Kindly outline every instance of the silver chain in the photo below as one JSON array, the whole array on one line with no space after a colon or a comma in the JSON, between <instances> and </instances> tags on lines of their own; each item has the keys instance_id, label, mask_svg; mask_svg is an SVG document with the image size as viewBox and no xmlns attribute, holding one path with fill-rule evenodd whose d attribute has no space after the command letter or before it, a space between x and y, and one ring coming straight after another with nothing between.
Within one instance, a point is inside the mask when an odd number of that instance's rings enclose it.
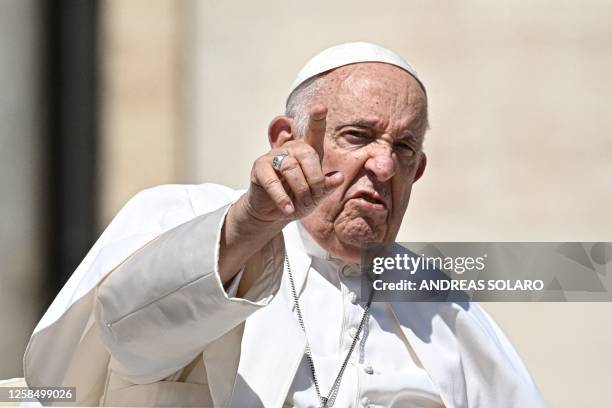
<instances>
[{"instance_id":1,"label":"silver chain","mask_svg":"<svg viewBox=\"0 0 612 408\"><path fill-rule=\"evenodd\" d=\"M314 362L311 351L300 307L292 273L288 257L285 252L285 261L286 265L293 298L298 321L306 337L306 347L305 352L310 368L317 396L320 402L322 408L327 408L332 406L337 392L339 388L341 380L351 355L356 345L367 318L373 297L374 291L371 291L356 333L341 367L329 392L326 397L322 396L320 390L319 383L316 375Z\"/></svg>"}]
</instances>

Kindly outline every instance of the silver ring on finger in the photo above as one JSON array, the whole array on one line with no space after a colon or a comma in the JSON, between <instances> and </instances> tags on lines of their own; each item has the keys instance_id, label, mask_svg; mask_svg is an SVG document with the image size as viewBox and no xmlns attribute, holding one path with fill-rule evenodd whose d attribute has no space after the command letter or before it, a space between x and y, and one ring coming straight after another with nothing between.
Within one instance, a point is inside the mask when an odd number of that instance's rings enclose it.
<instances>
[{"instance_id":1,"label":"silver ring on finger","mask_svg":"<svg viewBox=\"0 0 612 408\"><path fill-rule=\"evenodd\" d=\"M277 170L280 171L281 166L284 159L290 155L287 153L282 153L277 155L272 158L272 167Z\"/></svg>"}]
</instances>

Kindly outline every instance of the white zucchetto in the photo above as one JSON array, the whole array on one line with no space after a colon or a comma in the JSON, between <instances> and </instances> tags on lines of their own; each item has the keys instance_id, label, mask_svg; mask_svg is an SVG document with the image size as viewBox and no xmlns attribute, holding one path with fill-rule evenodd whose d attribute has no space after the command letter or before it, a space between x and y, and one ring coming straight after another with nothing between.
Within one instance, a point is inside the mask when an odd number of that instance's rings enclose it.
<instances>
[{"instance_id":1,"label":"white zucchetto","mask_svg":"<svg viewBox=\"0 0 612 408\"><path fill-rule=\"evenodd\" d=\"M415 69L398 54L390 50L375 44L367 42L351 42L333 46L322 51L310 59L299 72L290 88L289 95L301 84L307 80L317 75L339 67L355 63L364 62L379 62L393 65L405 70L415 78L424 90L426 90L419 78Z\"/></svg>"}]
</instances>

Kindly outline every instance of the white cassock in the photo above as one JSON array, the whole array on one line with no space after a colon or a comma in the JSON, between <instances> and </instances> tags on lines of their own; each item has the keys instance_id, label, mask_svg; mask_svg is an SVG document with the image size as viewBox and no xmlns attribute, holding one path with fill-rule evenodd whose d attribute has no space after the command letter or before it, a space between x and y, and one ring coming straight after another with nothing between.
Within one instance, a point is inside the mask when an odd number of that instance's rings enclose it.
<instances>
[{"instance_id":1,"label":"white cassock","mask_svg":"<svg viewBox=\"0 0 612 408\"><path fill-rule=\"evenodd\" d=\"M304 355L306 338L296 318L282 258L286 250L290 261L322 392L326 394L345 356L361 314L364 299L358 299L358 268L333 259L320 248L297 223L292 223L248 261L245 269L224 290L217 269L219 234L227 209L242 193L220 185L206 184L195 186L162 186L141 192L126 204L84 259L36 327L24 356L25 377L29 386L76 386L77 405L261 407L314 406L318 403ZM334 406L349 407L362 405L392 407L545 407L537 388L513 348L490 317L477 304L380 302L375 304L345 373ZM242 299L234 297L240 277L251 269L259 276Z\"/></svg>"}]
</instances>

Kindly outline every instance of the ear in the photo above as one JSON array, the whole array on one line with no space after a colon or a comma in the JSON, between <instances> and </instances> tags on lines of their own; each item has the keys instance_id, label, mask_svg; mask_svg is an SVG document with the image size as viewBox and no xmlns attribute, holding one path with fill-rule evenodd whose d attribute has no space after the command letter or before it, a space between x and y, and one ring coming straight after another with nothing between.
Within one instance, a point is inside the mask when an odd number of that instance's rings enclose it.
<instances>
[{"instance_id":1,"label":"ear","mask_svg":"<svg viewBox=\"0 0 612 408\"><path fill-rule=\"evenodd\" d=\"M268 137L271 148L277 148L281 146L287 142L295 139L292 132L292 128L293 120L286 116L276 116L270 123L268 129Z\"/></svg>"},{"instance_id":2,"label":"ear","mask_svg":"<svg viewBox=\"0 0 612 408\"><path fill-rule=\"evenodd\" d=\"M425 170L427 162L427 158L425 153L420 151L420 155L418 167L414 178L413 183L420 179L422 176Z\"/></svg>"}]
</instances>

